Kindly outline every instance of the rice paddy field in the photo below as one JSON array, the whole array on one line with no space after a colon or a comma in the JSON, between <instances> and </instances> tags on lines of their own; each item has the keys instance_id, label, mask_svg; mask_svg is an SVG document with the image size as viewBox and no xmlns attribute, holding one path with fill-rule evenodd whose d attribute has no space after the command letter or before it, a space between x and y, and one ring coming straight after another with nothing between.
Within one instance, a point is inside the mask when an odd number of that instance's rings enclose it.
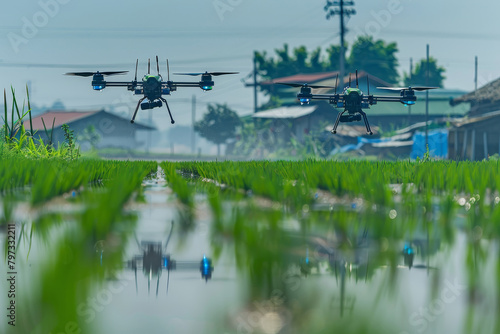
<instances>
[{"instance_id":1,"label":"rice paddy field","mask_svg":"<svg viewBox=\"0 0 500 334\"><path fill-rule=\"evenodd\" d=\"M4 153L0 158L0 245L2 249L0 291L1 333L316 333L499 333L500 281L499 245L500 227L500 166L498 161L462 162L429 160L385 162L308 160L300 161L202 162L107 161L92 159L35 158Z\"/></svg>"}]
</instances>

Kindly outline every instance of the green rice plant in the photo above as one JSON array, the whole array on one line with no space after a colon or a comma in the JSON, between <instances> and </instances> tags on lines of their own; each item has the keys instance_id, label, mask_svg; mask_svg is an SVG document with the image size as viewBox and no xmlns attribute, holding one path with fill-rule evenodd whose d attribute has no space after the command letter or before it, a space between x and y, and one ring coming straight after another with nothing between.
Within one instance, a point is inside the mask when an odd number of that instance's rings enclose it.
<instances>
[{"instance_id":1,"label":"green rice plant","mask_svg":"<svg viewBox=\"0 0 500 334\"><path fill-rule=\"evenodd\" d=\"M65 331L68 322L78 322L82 332L89 333L94 332L91 324L81 320L80 307L94 293L105 286L108 279L113 279L118 271L122 269L127 242L132 236L135 225L135 216L124 211L124 206L141 187L142 180L157 170L157 162L98 161L100 160L63 162L86 168L92 168L91 174L95 177L100 178L103 184L101 188L82 192L79 197L84 209L65 216L50 214L42 215L33 226L34 236L48 239L45 245L49 258L41 261L42 265L37 270L37 278L33 294L28 294L18 297L26 307L19 311L23 321L18 326L19 331L25 333L44 333ZM100 257L96 249L98 243L104 244L104 250ZM58 231L56 239L54 231ZM43 160L45 164L49 160Z\"/></svg>"},{"instance_id":2,"label":"green rice plant","mask_svg":"<svg viewBox=\"0 0 500 334\"><path fill-rule=\"evenodd\" d=\"M160 166L163 170L168 184L177 197L180 205L178 212L181 227L184 233L194 227L195 206L194 195L194 187L190 186L186 180L182 176L178 174L175 168L175 164L167 162L162 162Z\"/></svg>"},{"instance_id":3,"label":"green rice plant","mask_svg":"<svg viewBox=\"0 0 500 334\"><path fill-rule=\"evenodd\" d=\"M49 139L49 143L44 143L41 138L36 139L36 132L33 131L31 107L28 88L26 86L27 103L23 102L22 108L19 107L14 89L11 87L12 97L12 106L10 114L10 123L9 118L6 89L4 92L4 114L2 118L3 121L0 142L2 146L0 153L3 157L7 157L7 150L10 150L12 154L18 154L26 157L37 158L49 157L73 159L80 157L79 149L75 145L73 132L68 127L64 127L66 140L65 145L60 145L57 150L53 149L52 137L53 133L55 118L52 124L52 129L49 135L43 119L42 120L46 134ZM24 125L24 118L29 117L30 131L27 131ZM24 109L27 105L27 110Z\"/></svg>"},{"instance_id":4,"label":"green rice plant","mask_svg":"<svg viewBox=\"0 0 500 334\"><path fill-rule=\"evenodd\" d=\"M66 144L69 151L69 159L78 158L80 155L79 150L80 149L76 148L74 136L74 131L70 129L68 125L63 123L62 128L63 132L64 130L65 144ZM74 151L76 151L74 156Z\"/></svg>"}]
</instances>

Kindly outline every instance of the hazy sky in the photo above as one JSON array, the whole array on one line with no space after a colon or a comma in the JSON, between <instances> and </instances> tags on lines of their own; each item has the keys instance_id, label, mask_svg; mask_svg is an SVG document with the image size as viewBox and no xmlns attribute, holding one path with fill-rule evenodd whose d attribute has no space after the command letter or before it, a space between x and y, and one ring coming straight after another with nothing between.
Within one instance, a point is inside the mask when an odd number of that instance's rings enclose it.
<instances>
[{"instance_id":1,"label":"hazy sky","mask_svg":"<svg viewBox=\"0 0 500 334\"><path fill-rule=\"evenodd\" d=\"M171 72L184 71L224 70L239 71L240 75L216 78L215 90L206 94L196 89L184 89L174 93L169 99L175 118L179 124L189 124L191 115L190 97L195 93L198 100L198 118L206 109L206 102L227 103L242 115L251 113L253 106L252 89L243 87L241 80L252 71L252 54L254 50L266 50L272 54L274 49L288 42L291 47L305 45L310 49L339 42L339 19L326 20L323 8L326 0L289 0L285 1L255 0L169 0L158 1L48 0L17 0L5 3L0 18L0 87L7 88L12 85L21 91L26 83L31 80L33 103L49 106L56 99L61 99L67 107L79 109L95 109L112 103L124 111L133 110L137 99L124 89L109 88L100 93L92 91L88 79L62 76L64 72L76 70L130 70L129 76L117 77L121 80L132 80L136 57L142 61L139 75L146 73L146 60L157 55L162 59L162 72L165 73L165 59L170 58ZM426 44L430 43L431 53L447 71L446 88L473 89L474 56L479 56L479 84L483 84L500 76L500 38L498 16L500 3L492 1L432 0L358 0L355 7L358 13L348 21L347 41L352 43L357 34L367 33L398 44L401 70L408 70L410 56L416 61L424 57ZM170 127L165 109L155 109L153 116L161 129ZM69 65L64 68L47 65ZM147 113L140 113L138 119L145 117ZM178 80L186 78L171 76Z\"/></svg>"}]
</instances>

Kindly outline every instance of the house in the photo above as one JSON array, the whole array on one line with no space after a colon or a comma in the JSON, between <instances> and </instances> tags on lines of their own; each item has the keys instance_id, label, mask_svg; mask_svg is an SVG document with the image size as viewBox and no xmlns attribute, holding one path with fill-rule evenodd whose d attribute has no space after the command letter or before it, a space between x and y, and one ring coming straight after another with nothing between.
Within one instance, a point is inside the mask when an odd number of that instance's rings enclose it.
<instances>
[{"instance_id":1,"label":"house","mask_svg":"<svg viewBox=\"0 0 500 334\"><path fill-rule=\"evenodd\" d=\"M449 130L448 149L450 159L457 160L479 160L486 159L491 155L500 153L500 133L498 130L500 126L500 110L479 115L479 116L460 119L453 123L453 127Z\"/></svg>"},{"instance_id":2,"label":"house","mask_svg":"<svg viewBox=\"0 0 500 334\"><path fill-rule=\"evenodd\" d=\"M41 138L45 141L50 140L46 135L52 136L52 143L59 143L65 141L64 132L62 129L62 124L67 124L74 133L76 139L82 136L85 130L93 126L100 139L97 145L98 148L136 148L142 144L136 140L136 134L140 131L153 131L155 128L137 123L131 124L129 120L103 110L98 111L86 111L82 112L60 111L48 111L41 115L37 116L32 119L33 131L35 131L35 138ZM90 143L86 142L80 142L82 149L90 148ZM25 129L30 129L30 121L26 120L24 124ZM53 126L53 134L50 133Z\"/></svg>"},{"instance_id":3,"label":"house","mask_svg":"<svg viewBox=\"0 0 500 334\"><path fill-rule=\"evenodd\" d=\"M325 123L332 127L339 111L327 102L323 101L311 101L310 105L301 107L295 97L299 89L286 87L279 92L288 92L282 100L283 106L279 108L267 110L255 113L252 118L272 119L275 124L285 128L284 123L292 123L289 127L292 134L301 141L305 135L312 131L324 128ZM425 113L426 108L425 99L426 93L416 92L418 102L412 106L408 106L398 103L381 103L372 106L366 111L370 125L376 127L385 132L394 130L420 122L425 122L426 118ZM463 117L469 109L469 104L450 105L450 100L463 95L463 91L443 89L429 91L429 115L428 120ZM294 82L330 86L335 86L338 72L331 72L311 74L300 74L273 80L273 82L290 83ZM399 92L395 94L376 87L388 87L388 83L361 70L358 74L359 88L366 94L385 95L399 96ZM335 89L318 89L314 93L323 94L335 94ZM341 126L349 126L364 125L362 121L351 123L341 123ZM345 76L343 82L344 87L349 85L349 76ZM355 85L355 77L351 75L351 85ZM273 83L264 81L263 85ZM337 89L338 93L342 89Z\"/></svg>"},{"instance_id":4,"label":"house","mask_svg":"<svg viewBox=\"0 0 500 334\"><path fill-rule=\"evenodd\" d=\"M470 104L469 116L475 116L484 114L495 111L500 110L500 78L485 85L479 89L475 91L465 94L454 99L450 101L450 106L455 106L465 104Z\"/></svg>"},{"instance_id":5,"label":"house","mask_svg":"<svg viewBox=\"0 0 500 334\"><path fill-rule=\"evenodd\" d=\"M469 105L470 107L466 118L460 119L454 122L449 134L449 158L456 160L481 160L495 154L500 153L500 134L498 130L500 126L500 78L487 84L475 91L465 94L450 101L451 106Z\"/></svg>"}]
</instances>

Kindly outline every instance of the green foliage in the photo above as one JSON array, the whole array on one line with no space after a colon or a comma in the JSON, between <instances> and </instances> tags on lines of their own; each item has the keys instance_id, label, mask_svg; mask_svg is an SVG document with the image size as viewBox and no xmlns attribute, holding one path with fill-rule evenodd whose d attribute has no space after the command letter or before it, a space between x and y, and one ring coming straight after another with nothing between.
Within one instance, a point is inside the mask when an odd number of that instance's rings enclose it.
<instances>
[{"instance_id":1,"label":"green foliage","mask_svg":"<svg viewBox=\"0 0 500 334\"><path fill-rule=\"evenodd\" d=\"M176 166L174 163L166 162L161 162L160 167L165 171L165 177L170 187L176 195L180 205L178 212L178 216L183 233L189 230L194 226L195 204L194 195L194 190L182 176L177 173Z\"/></svg>"},{"instance_id":2,"label":"green foliage","mask_svg":"<svg viewBox=\"0 0 500 334\"><path fill-rule=\"evenodd\" d=\"M275 49L275 57L268 56L267 52L256 52L257 67L260 76L267 80L272 80L297 74L318 73L339 70L340 45L331 45L324 50L319 47L309 52L305 46L299 46L291 50L286 43L282 49ZM354 43L351 48L350 54L346 59L345 67L347 72L353 72L357 70L363 70L391 84L398 84L398 61L396 57L398 50L396 42L388 43L382 40L376 40L371 36L360 36ZM290 88L274 85L259 87L262 91L271 96L271 101L261 108L265 109L279 106L282 99L292 96ZM348 47L346 44L346 52Z\"/></svg>"},{"instance_id":3,"label":"green foliage","mask_svg":"<svg viewBox=\"0 0 500 334\"><path fill-rule=\"evenodd\" d=\"M309 53L305 46L300 46L290 50L289 45L285 43L282 49L275 49L276 59L272 57L268 57L266 51L262 52L256 52L256 56L259 73L264 77L269 79L283 77L299 73L317 73L328 69L335 70L338 60L331 57L327 58L333 60L332 64L323 60L321 47L319 47ZM328 55L333 55L330 53L336 51L335 46L332 46L326 50Z\"/></svg>"},{"instance_id":4,"label":"green foliage","mask_svg":"<svg viewBox=\"0 0 500 334\"><path fill-rule=\"evenodd\" d=\"M34 221L28 224L23 224L18 232L17 249L30 257L31 240L39 240L37 252L49 255L36 267L36 283L30 283L33 293L16 295L19 304L31 305L27 308L19 309L18 313L24 320L16 324L16 330L22 333L54 333L65 332L69 323L79 320L78 306L86 303L89 296L97 288L101 287L118 272L122 270L126 245L131 237L135 221L133 216L124 211L124 206L140 188L143 180L157 169L157 162L139 162L87 160L41 159L35 160L16 155L10 161L0 160L0 192L4 208L1 221L9 219L15 203L6 200L6 196L12 198L20 193L25 186L31 188L32 204L39 205L58 195L70 193L69 198L78 202L78 210L69 210L63 215L59 213L48 213L44 210L38 210ZM80 321L81 331L85 333L93 332L84 321ZM104 244L104 256L99 259L98 243ZM28 261L20 261L25 257L20 255L17 258L19 268ZM94 188L95 182L99 182L100 188ZM65 219L70 219L72 224L65 224ZM66 205L71 205L69 201L65 201Z\"/></svg>"},{"instance_id":5,"label":"green foliage","mask_svg":"<svg viewBox=\"0 0 500 334\"><path fill-rule=\"evenodd\" d=\"M397 84L399 75L397 70L398 66L398 61L395 54L399 51L398 50L396 42L388 43L382 40L376 40L371 36L360 36L354 43L352 47L351 52L348 58L348 67L349 71L354 72L356 69L365 71L372 75L377 77L391 84Z\"/></svg>"},{"instance_id":6,"label":"green foliage","mask_svg":"<svg viewBox=\"0 0 500 334\"><path fill-rule=\"evenodd\" d=\"M161 162L169 188L175 196L174 205L164 205L164 221L170 226L172 208L192 218L188 228L200 227L191 237L195 249L188 249L184 254L193 254L208 243L215 262L214 280L227 277L230 270L239 294L235 314L242 319L250 312L270 306L275 317L287 316L287 326L298 333L398 333L407 328L409 311L402 308L397 315L382 312L373 318L373 309L385 309L408 300L397 292L414 287L407 277L426 265L431 267L420 272L422 287L430 303L438 298L441 290L450 286L447 276L451 269L460 285L467 285L462 292L464 305L475 313L478 302L467 297L480 291L494 291L499 279L489 274L499 267L495 247L499 236L500 208L498 194L500 182L498 161L469 162L433 161L418 163L408 161L386 162L347 161L341 162L309 159L304 161L196 162ZM22 333L58 333L66 331L68 323L77 323L83 333L95 333L104 327L99 321L88 322L80 310L100 297L128 284L127 291L134 293L133 272L122 272L134 255L130 248L135 246L134 232L152 235L152 228L161 225L161 221L150 221L151 214L146 214L138 228L135 211L150 212L153 205L143 206L127 205L141 189L141 182L157 170L157 162L44 159L28 159L8 149L9 159L0 159L0 193L3 207L0 224L13 221L17 211L15 197L29 196L35 221L21 225L17 242L19 272L29 274L37 279L20 280L16 303L27 306L17 308L19 319L16 330ZM404 260L401 248L412 242L417 252L414 269L399 270ZM470 331L480 333L496 319L495 307L482 322L481 315L473 315L479 324ZM209 315L210 319L227 319L227 307L214 306ZM232 328L214 329L207 327L206 333L237 332ZM149 190L158 194L167 193L156 183ZM344 314L338 309L344 292L346 310ZM236 327L239 323L221 321L223 327ZM148 293L139 279L139 295ZM162 203L154 202L154 210L161 208ZM159 241L163 236L158 233L151 237ZM162 290L166 279L164 270L161 282ZM50 203L48 201L61 194L65 195Z\"/></svg>"},{"instance_id":7,"label":"green foliage","mask_svg":"<svg viewBox=\"0 0 500 334\"><path fill-rule=\"evenodd\" d=\"M270 121L254 121L253 119L243 122L236 142L233 150L231 153L237 156L244 156L248 158L267 159L284 159L304 159L310 157L327 157L335 145L334 139L330 135L326 138L322 135L322 131L311 131L300 141L295 138L292 131L292 123L287 121L280 122L277 124ZM321 125L317 127L322 130L326 125Z\"/></svg>"},{"instance_id":8,"label":"green foliage","mask_svg":"<svg viewBox=\"0 0 500 334\"><path fill-rule=\"evenodd\" d=\"M76 159L80 156L78 149L75 149L73 132L67 128L66 144L60 146L56 151L52 145L52 135L54 123L52 125L52 130L48 131L42 119L47 137L50 138L48 143L44 143L40 137L36 138L36 131L27 131L24 125L24 120L27 115L29 119L30 129L32 129L32 121L28 89L27 91L27 102L28 110L25 111L26 103L23 102L22 108L19 108L14 90L12 87L12 105L9 123L9 119L6 91L4 89L4 116L2 117L3 123L1 128L0 143L0 157L4 157L16 155L33 158L50 158L48 157Z\"/></svg>"},{"instance_id":9,"label":"green foliage","mask_svg":"<svg viewBox=\"0 0 500 334\"><path fill-rule=\"evenodd\" d=\"M215 143L218 147L218 155L220 155L220 145L226 143L230 138L235 138L237 129L241 122L237 114L226 105L222 105L218 104L214 105L208 105L208 113L204 114L203 119L195 123L194 128L201 136L211 142Z\"/></svg>"},{"instance_id":10,"label":"green foliage","mask_svg":"<svg viewBox=\"0 0 500 334\"><path fill-rule=\"evenodd\" d=\"M421 60L416 64L411 77L408 73L404 72L404 84L407 86L426 85L438 87L442 88L445 77L444 74L447 70L445 68L437 64L437 59L430 57L429 60L429 78L427 82L427 62L425 58Z\"/></svg>"}]
</instances>

